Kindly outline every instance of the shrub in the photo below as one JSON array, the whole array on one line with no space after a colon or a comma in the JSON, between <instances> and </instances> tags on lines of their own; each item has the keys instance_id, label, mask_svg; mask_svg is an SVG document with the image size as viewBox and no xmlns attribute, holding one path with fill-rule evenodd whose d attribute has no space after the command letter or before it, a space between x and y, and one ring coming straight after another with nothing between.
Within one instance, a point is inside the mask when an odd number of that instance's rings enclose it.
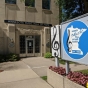
<instances>
[{"instance_id":1,"label":"shrub","mask_svg":"<svg viewBox=\"0 0 88 88\"><path fill-rule=\"evenodd\" d=\"M17 61L21 59L15 54L11 53L10 54L4 55L0 55L0 62L4 62L11 61Z\"/></svg>"},{"instance_id":2,"label":"shrub","mask_svg":"<svg viewBox=\"0 0 88 88\"><path fill-rule=\"evenodd\" d=\"M52 54L49 52L48 52L43 56L46 58L52 58Z\"/></svg>"},{"instance_id":3,"label":"shrub","mask_svg":"<svg viewBox=\"0 0 88 88\"><path fill-rule=\"evenodd\" d=\"M15 54L11 53L7 55L6 58L7 59L9 60L7 61L15 61L19 60L19 57Z\"/></svg>"}]
</instances>

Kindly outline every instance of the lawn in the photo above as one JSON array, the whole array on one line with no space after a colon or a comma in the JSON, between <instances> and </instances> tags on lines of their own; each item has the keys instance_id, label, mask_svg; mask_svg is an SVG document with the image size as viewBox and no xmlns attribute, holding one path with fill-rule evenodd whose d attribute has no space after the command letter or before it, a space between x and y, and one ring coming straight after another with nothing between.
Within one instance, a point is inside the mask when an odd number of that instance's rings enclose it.
<instances>
[{"instance_id":1,"label":"lawn","mask_svg":"<svg viewBox=\"0 0 88 88\"><path fill-rule=\"evenodd\" d=\"M84 74L88 75L88 69L83 70L77 71L78 72L82 72Z\"/></svg>"},{"instance_id":2,"label":"lawn","mask_svg":"<svg viewBox=\"0 0 88 88\"><path fill-rule=\"evenodd\" d=\"M61 59L60 57L59 59L59 63L65 65L65 63L66 61ZM75 64L75 62L73 62L69 61L69 64Z\"/></svg>"}]
</instances>

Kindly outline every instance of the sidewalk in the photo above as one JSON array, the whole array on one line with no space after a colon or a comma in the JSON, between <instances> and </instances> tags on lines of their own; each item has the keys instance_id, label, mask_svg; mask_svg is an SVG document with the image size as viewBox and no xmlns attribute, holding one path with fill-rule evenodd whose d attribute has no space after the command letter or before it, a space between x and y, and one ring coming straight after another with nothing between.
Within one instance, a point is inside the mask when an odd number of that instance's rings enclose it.
<instances>
[{"instance_id":1,"label":"sidewalk","mask_svg":"<svg viewBox=\"0 0 88 88\"><path fill-rule=\"evenodd\" d=\"M16 62L10 62L0 63L0 70L5 70L2 72L0 72L0 88L42 88L40 87L45 88L52 88L49 84L40 78L40 76L46 76L47 74L47 68L50 66L55 66L55 62L49 59L46 59L42 57L32 57L30 58L25 58L20 61ZM84 65L76 64L70 64L70 67L72 71L82 70L84 69L88 69L88 66ZM61 67L65 67L65 65L60 64Z\"/></svg>"},{"instance_id":2,"label":"sidewalk","mask_svg":"<svg viewBox=\"0 0 88 88\"><path fill-rule=\"evenodd\" d=\"M76 71L88 69L88 65L75 64L70 64L71 71Z\"/></svg>"},{"instance_id":3,"label":"sidewalk","mask_svg":"<svg viewBox=\"0 0 88 88\"><path fill-rule=\"evenodd\" d=\"M39 77L35 72L30 69L20 69L20 70L6 71L1 72L0 75L0 85L2 83L13 82L23 80L34 78L38 78Z\"/></svg>"},{"instance_id":4,"label":"sidewalk","mask_svg":"<svg viewBox=\"0 0 88 88\"><path fill-rule=\"evenodd\" d=\"M29 69L22 69L10 71L4 71L0 73L0 88L42 88L40 87L45 88L52 88L49 84L40 78L33 70L28 68Z\"/></svg>"},{"instance_id":5,"label":"sidewalk","mask_svg":"<svg viewBox=\"0 0 88 88\"><path fill-rule=\"evenodd\" d=\"M47 70L46 69L50 67L48 66L55 66L55 61L54 61L51 59L47 59L43 57L39 57L35 58L37 57L33 57L31 58L27 58L22 60L23 62L29 66L30 66L30 67L34 72L40 76L46 76L47 74ZM81 70L88 69L88 66L84 65L76 64L70 64L70 69L73 71ZM65 68L66 66L62 64L60 64L60 66Z\"/></svg>"}]
</instances>

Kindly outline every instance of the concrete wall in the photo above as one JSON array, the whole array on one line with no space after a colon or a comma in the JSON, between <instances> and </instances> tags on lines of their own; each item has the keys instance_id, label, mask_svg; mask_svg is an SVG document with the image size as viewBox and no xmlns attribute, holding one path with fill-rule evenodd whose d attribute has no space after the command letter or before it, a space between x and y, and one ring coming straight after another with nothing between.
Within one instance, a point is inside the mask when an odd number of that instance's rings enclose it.
<instances>
[{"instance_id":1,"label":"concrete wall","mask_svg":"<svg viewBox=\"0 0 88 88\"><path fill-rule=\"evenodd\" d=\"M47 82L55 88L64 88L64 84L63 86L64 82L64 77L53 71L49 69L47 69Z\"/></svg>"},{"instance_id":2,"label":"concrete wall","mask_svg":"<svg viewBox=\"0 0 88 88\"><path fill-rule=\"evenodd\" d=\"M46 23L53 24L54 25L59 23L57 22L59 22L57 18L58 14L59 11L54 2L54 0L51 0L51 6L50 10L42 9L42 0L35 0L35 7L31 7L25 6L25 3L24 2L20 2L20 0L17 0L17 4L16 5L8 4L5 5L6 7L5 11L6 9L5 13L6 11L6 19L11 20L25 21L32 22Z\"/></svg>"},{"instance_id":3,"label":"concrete wall","mask_svg":"<svg viewBox=\"0 0 88 88\"><path fill-rule=\"evenodd\" d=\"M65 87L63 88L86 88L82 86L74 82L73 82L66 78L64 78L64 85Z\"/></svg>"},{"instance_id":4,"label":"concrete wall","mask_svg":"<svg viewBox=\"0 0 88 88\"><path fill-rule=\"evenodd\" d=\"M8 25L4 24L5 14L5 2L6 1L2 0L0 2L0 52L1 54L5 52L5 49L7 49L7 44L6 46L7 40L7 34L6 36L7 32L7 29L6 31L7 26Z\"/></svg>"}]
</instances>

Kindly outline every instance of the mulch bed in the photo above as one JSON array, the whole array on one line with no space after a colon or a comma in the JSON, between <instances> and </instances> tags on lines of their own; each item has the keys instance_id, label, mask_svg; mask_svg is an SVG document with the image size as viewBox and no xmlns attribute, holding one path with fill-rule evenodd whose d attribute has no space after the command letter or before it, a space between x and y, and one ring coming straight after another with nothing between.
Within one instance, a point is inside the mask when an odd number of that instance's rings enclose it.
<instances>
[{"instance_id":1,"label":"mulch bed","mask_svg":"<svg viewBox=\"0 0 88 88\"><path fill-rule=\"evenodd\" d=\"M0 70L0 72L3 72L5 70Z\"/></svg>"}]
</instances>

